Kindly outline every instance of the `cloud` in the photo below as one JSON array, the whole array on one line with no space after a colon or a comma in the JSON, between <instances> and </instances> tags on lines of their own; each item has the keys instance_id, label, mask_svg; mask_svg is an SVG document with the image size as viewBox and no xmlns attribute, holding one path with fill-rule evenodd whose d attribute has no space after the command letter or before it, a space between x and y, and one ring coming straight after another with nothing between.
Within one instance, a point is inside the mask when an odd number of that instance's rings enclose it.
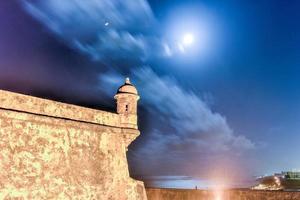
<instances>
[{"instance_id":1,"label":"cloud","mask_svg":"<svg viewBox=\"0 0 300 200\"><path fill-rule=\"evenodd\" d=\"M147 123L150 128L146 133L142 133L144 139L138 147L129 151L129 158L133 164L134 172L138 174L159 175L189 175L196 176L199 170L205 172L226 154L230 159L256 147L251 140L234 132L223 115L213 111L207 101L213 97L200 96L180 86L176 79L170 76L159 76L149 67L138 68L134 67L127 70L136 85L141 95L141 105L149 115ZM115 94L110 88L117 88L123 81L122 70L113 65L114 61L126 66L130 64L137 66L143 65L147 61L159 58L173 56L177 51L175 46L170 45L157 35L154 30L157 24L147 0L91 0L87 1L77 0L23 0L24 8L68 45L98 61L104 62L108 66L112 66L107 73L96 75L99 79L99 89L111 96Z\"/></svg>"},{"instance_id":2,"label":"cloud","mask_svg":"<svg viewBox=\"0 0 300 200\"><path fill-rule=\"evenodd\" d=\"M148 67L142 67L132 71L132 77L137 86L141 96L141 102L150 114L152 128L147 140L142 146L131 153L135 163L139 166L134 171L143 174L162 173L167 173L176 166L175 168L184 169L187 163L200 163L204 160L208 163L213 162L216 156L225 154L235 156L239 156L239 154L255 148L255 144L243 135L237 135L230 127L225 117L219 113L213 112L203 99L192 92L184 89L178 84L174 78L166 77L160 77ZM124 80L116 73L108 72L110 73L99 76L101 84L113 84L115 88ZM190 173L177 170L178 175L186 175L181 173ZM194 167L200 167L199 164ZM146 162L144 158L148 158Z\"/></svg>"},{"instance_id":3,"label":"cloud","mask_svg":"<svg viewBox=\"0 0 300 200\"><path fill-rule=\"evenodd\" d=\"M154 29L156 22L151 9L147 1L143 0L91 0L87 1L77 0L45 0L41 1L23 0L24 9L52 31L61 39L81 52L90 56L95 60L100 60L105 62L116 59L130 59L144 61L154 57L162 57L171 55L171 51L169 47L161 38L156 36Z\"/></svg>"}]
</instances>

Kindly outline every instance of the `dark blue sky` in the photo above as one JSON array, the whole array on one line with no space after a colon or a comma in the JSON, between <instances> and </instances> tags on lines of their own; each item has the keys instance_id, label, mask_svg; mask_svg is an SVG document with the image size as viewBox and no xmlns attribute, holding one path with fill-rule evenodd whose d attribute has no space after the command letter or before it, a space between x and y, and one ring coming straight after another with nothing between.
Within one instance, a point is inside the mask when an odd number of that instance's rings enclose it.
<instances>
[{"instance_id":1,"label":"dark blue sky","mask_svg":"<svg viewBox=\"0 0 300 200\"><path fill-rule=\"evenodd\" d=\"M58 0L13 0L0 2L0 88L85 106L110 110L114 108L113 94L126 76L130 76L141 95L139 111L141 136L130 148L128 155L131 174L144 180L149 184L167 187L191 187L196 184L206 187L210 185L206 181L237 182L258 175L300 168L299 154L300 106L300 1L243 1L231 0L225 1L161 0L97 0L86 2L75 0L62 1ZM182 39L186 34L193 34L194 40L192 45L183 44Z\"/></svg>"}]
</instances>

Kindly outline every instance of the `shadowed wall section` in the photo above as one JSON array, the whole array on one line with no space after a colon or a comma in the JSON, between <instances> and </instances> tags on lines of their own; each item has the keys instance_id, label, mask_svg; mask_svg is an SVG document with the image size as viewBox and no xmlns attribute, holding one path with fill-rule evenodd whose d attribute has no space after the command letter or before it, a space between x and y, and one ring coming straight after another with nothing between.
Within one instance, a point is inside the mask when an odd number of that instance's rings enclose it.
<instances>
[{"instance_id":1,"label":"shadowed wall section","mask_svg":"<svg viewBox=\"0 0 300 200\"><path fill-rule=\"evenodd\" d=\"M37 98L0 90L0 199L91 199L142 200L147 199L143 183L130 178L127 165L126 152L128 146L139 134L137 127L137 117L132 115L111 113Z\"/></svg>"},{"instance_id":2,"label":"shadowed wall section","mask_svg":"<svg viewBox=\"0 0 300 200\"><path fill-rule=\"evenodd\" d=\"M181 189L162 189L146 188L148 200L300 200L300 192L295 192L273 191L262 191L246 190L248 189L242 190L229 190L221 191L203 190Z\"/></svg>"}]
</instances>

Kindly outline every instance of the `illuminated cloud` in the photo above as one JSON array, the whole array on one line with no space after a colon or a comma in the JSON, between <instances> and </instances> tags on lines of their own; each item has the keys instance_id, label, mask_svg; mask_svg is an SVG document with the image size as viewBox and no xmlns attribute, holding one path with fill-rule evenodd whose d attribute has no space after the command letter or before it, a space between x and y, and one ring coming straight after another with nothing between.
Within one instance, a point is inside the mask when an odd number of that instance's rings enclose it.
<instances>
[{"instance_id":1,"label":"illuminated cloud","mask_svg":"<svg viewBox=\"0 0 300 200\"><path fill-rule=\"evenodd\" d=\"M184 89L173 79L169 77L160 77L156 74L148 67L143 67L132 71L131 77L136 84L142 97L141 102L149 112L152 120L151 125L152 129L147 140L143 146L136 151L131 153L139 167L134 171L144 174L148 172L166 172L176 166L177 170L184 169L187 163L197 163L202 162L202 159L208 159L208 162L212 162L216 155L225 154L233 155L237 156L236 152L242 153L255 148L255 144L250 140L244 136L235 134L228 124L226 118L217 112L213 112L203 99L192 92ZM116 73L109 73L100 76L101 85L111 85L115 88L122 82L122 78ZM143 158L148 158L146 163Z\"/></svg>"},{"instance_id":2,"label":"illuminated cloud","mask_svg":"<svg viewBox=\"0 0 300 200\"><path fill-rule=\"evenodd\" d=\"M166 45L161 38L157 37L153 30L156 25L156 21L154 17L151 9L147 1L143 0L138 0L134 1L128 0L93 0L89 1L73 0L48 0L38 1L24 0L24 8L34 17L46 26L52 31L61 39L69 44L74 48L90 56L95 60L105 61L125 58L131 60L137 60L144 61L153 57L162 57L170 55L170 50L166 49Z\"/></svg>"},{"instance_id":3,"label":"illuminated cloud","mask_svg":"<svg viewBox=\"0 0 300 200\"><path fill-rule=\"evenodd\" d=\"M102 62L111 67L104 70L112 71L99 75L99 90L106 92L111 97L115 92L110 88L116 88L123 82L122 69L116 68L114 62L116 61L118 65L128 67L126 72L137 86L141 95L141 104L151 118L148 122L150 127L147 133L143 133L145 140L142 145L133 151L129 151L129 159L134 161L135 173L157 175L172 172L180 175L206 168L200 164L205 162L208 167L217 157L224 154L233 155L240 154L247 150L255 148L255 144L245 136L234 133L224 116L212 110L203 97L183 88L172 76L159 76L149 67L136 68L144 64L150 59L151 63L161 57L171 57L182 51L176 42L170 44L156 34L153 27L157 26L155 18L147 1L143 0L93 0L89 1L73 0L44 0L38 1L24 0L24 6L28 12L55 33L57 37L68 45L98 61ZM181 45L190 45L195 39L188 35ZM135 66L130 69L128 65Z\"/></svg>"}]
</instances>

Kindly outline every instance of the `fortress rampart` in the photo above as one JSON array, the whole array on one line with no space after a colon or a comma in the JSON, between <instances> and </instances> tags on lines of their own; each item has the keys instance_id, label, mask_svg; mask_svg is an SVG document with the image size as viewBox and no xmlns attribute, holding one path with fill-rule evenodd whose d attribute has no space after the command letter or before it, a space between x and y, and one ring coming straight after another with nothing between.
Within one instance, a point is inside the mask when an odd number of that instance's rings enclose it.
<instances>
[{"instance_id":1,"label":"fortress rampart","mask_svg":"<svg viewBox=\"0 0 300 200\"><path fill-rule=\"evenodd\" d=\"M125 93L129 84L133 87L130 82L120 88L115 98L122 100L117 101L117 113L106 112L24 95L0 90L0 200L5 199L85 199L137 200L147 199L143 183L130 178L127 164L126 151L129 144L140 134L137 125L136 105L138 98L138 93ZM124 92L120 91L123 87Z\"/></svg>"}]
</instances>

